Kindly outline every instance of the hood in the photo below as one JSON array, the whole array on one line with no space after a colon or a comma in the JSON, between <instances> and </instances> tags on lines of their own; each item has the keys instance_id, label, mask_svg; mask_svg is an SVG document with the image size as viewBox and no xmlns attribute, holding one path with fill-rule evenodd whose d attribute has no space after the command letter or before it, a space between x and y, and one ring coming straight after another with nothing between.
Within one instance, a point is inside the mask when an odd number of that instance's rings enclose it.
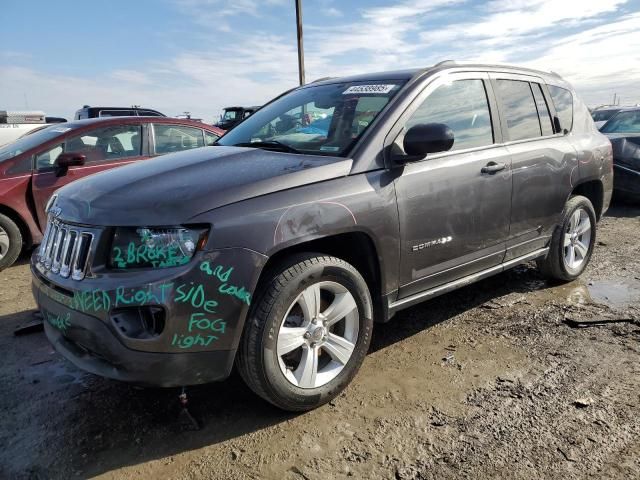
<instances>
[{"instance_id":1,"label":"hood","mask_svg":"<svg viewBox=\"0 0 640 480\"><path fill-rule=\"evenodd\" d=\"M640 134L606 134L611 141L613 153L614 163L638 171L640 171Z\"/></svg>"},{"instance_id":2,"label":"hood","mask_svg":"<svg viewBox=\"0 0 640 480\"><path fill-rule=\"evenodd\" d=\"M96 174L70 184L59 190L55 205L61 209L61 218L71 222L105 226L175 225L187 223L192 217L222 206L274 192L349 175L352 160L339 157L317 156L275 152L254 148L216 146L201 148L163 156Z\"/></svg>"}]
</instances>

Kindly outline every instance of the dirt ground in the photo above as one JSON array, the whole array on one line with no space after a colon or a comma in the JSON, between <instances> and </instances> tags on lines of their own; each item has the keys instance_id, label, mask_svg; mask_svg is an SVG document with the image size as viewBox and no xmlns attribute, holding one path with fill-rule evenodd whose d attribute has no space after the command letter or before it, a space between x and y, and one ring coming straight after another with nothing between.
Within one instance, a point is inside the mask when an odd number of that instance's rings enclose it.
<instances>
[{"instance_id":1,"label":"dirt ground","mask_svg":"<svg viewBox=\"0 0 640 480\"><path fill-rule=\"evenodd\" d=\"M143 390L83 373L52 351L42 332L15 338L13 328L30 320L34 309L27 260L0 273L0 379L4 387L0 402L0 478L223 478L326 479L330 478L409 479L436 478L640 478L640 209L618 204L600 223L597 247L591 264L580 280L567 285L551 285L542 280L533 266L529 264L399 313L391 323L376 326L371 351L353 384L338 398L318 410L299 415L283 413L254 396L235 374L229 381L189 389L191 412L204 426L196 432L180 409L177 390ZM584 328L571 328L565 320L626 319L631 321Z\"/></svg>"}]
</instances>

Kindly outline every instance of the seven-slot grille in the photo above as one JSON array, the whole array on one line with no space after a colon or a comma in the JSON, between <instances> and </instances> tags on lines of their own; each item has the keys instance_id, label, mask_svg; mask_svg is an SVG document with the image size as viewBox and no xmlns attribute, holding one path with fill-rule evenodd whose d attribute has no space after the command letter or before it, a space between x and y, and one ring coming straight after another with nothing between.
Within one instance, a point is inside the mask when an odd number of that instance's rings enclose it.
<instances>
[{"instance_id":1,"label":"seven-slot grille","mask_svg":"<svg viewBox=\"0 0 640 480\"><path fill-rule=\"evenodd\" d=\"M43 240L38 250L38 263L45 269L66 278L70 276L74 280L81 280L85 277L93 235L74 226L64 224L56 219L49 219Z\"/></svg>"}]
</instances>

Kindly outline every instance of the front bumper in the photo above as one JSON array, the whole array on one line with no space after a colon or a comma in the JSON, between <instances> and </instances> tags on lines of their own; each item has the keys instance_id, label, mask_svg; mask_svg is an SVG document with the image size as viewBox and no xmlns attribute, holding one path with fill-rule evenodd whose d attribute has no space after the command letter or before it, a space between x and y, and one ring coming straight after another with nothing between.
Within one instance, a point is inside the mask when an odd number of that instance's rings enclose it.
<instances>
[{"instance_id":1,"label":"front bumper","mask_svg":"<svg viewBox=\"0 0 640 480\"><path fill-rule=\"evenodd\" d=\"M212 252L201 252L188 264L179 267L121 272L102 270L79 281L63 278L43 269L37 262L35 254L32 260L33 294L45 320L45 332L56 350L81 369L101 376L144 385L166 387L192 385L225 379L230 373L257 278L267 258L247 249L226 249ZM127 331L116 321L119 315L139 308L152 308L163 311L163 328L154 334Z\"/></svg>"}]
</instances>

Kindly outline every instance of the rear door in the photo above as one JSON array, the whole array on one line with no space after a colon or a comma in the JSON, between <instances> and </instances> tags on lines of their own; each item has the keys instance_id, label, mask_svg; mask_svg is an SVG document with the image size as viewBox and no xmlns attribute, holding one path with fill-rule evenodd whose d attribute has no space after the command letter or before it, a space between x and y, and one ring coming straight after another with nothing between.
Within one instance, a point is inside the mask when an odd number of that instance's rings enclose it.
<instances>
[{"instance_id":1,"label":"rear door","mask_svg":"<svg viewBox=\"0 0 640 480\"><path fill-rule=\"evenodd\" d=\"M511 198L511 224L505 261L527 254L544 247L548 243L571 189L571 176L578 163L576 152L561 131L555 133L552 118L556 114L542 78L532 76L495 73L491 76L499 106L506 147L512 157L513 179L513 190Z\"/></svg>"},{"instance_id":2,"label":"rear door","mask_svg":"<svg viewBox=\"0 0 640 480\"><path fill-rule=\"evenodd\" d=\"M134 162L148 157L146 144L143 149L144 130L142 123L128 123L100 127L75 134L72 133L57 145L38 152L34 156L34 173L32 183L33 195L39 223L42 228L46 224L46 218L44 210L47 202L55 190L69 183L88 175ZM70 167L66 175L62 176L56 176L55 161L62 152L69 153L80 153L86 157L86 163L82 166Z\"/></svg>"},{"instance_id":3,"label":"rear door","mask_svg":"<svg viewBox=\"0 0 640 480\"><path fill-rule=\"evenodd\" d=\"M461 74L448 74L432 82L417 98L399 122L402 129L392 144L392 149L402 149L402 139L408 128L416 124L433 123L446 123L454 132L455 141L451 151L428 155L424 160L407 164L395 181L400 222L401 247L400 299L500 264L505 254L505 243L509 230L511 186L511 165L509 152L501 144L501 135L495 102L487 73L466 73ZM491 173L482 170L488 166L499 166Z\"/></svg>"}]
</instances>

